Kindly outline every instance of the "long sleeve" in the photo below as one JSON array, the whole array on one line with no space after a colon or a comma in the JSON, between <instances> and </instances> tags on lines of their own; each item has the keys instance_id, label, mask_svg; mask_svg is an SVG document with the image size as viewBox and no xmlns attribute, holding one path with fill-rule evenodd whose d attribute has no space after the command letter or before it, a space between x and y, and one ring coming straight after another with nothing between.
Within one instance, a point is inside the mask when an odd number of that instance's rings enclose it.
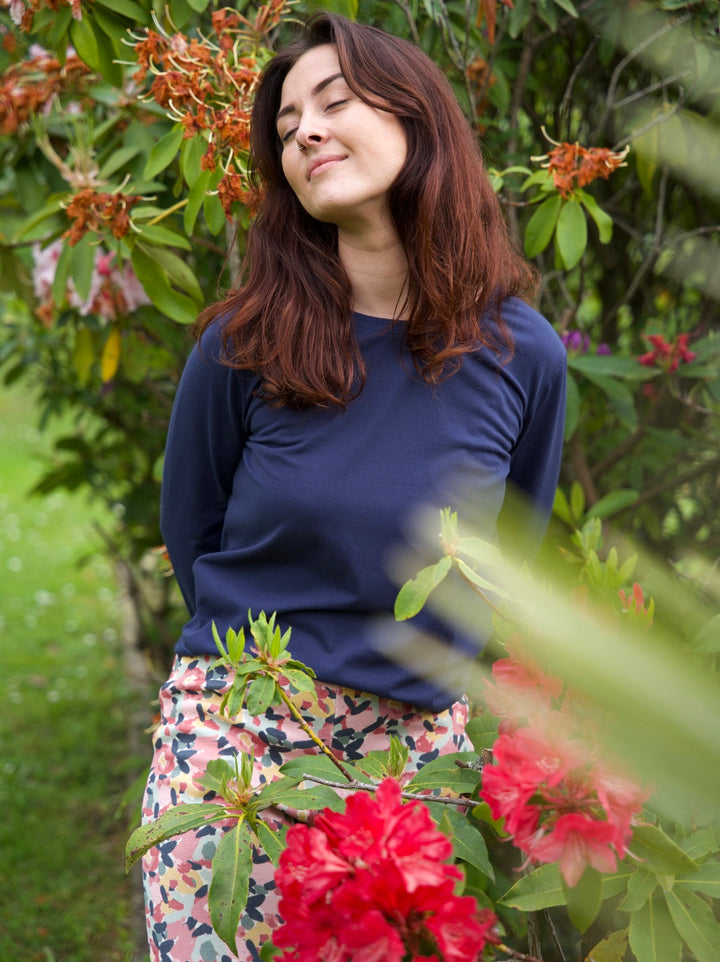
<instances>
[{"instance_id":1,"label":"long sleeve","mask_svg":"<svg viewBox=\"0 0 720 962\"><path fill-rule=\"evenodd\" d=\"M505 502L498 521L498 527L503 545L523 558L531 558L536 554L545 533L552 509L562 459L566 405L566 359L563 347L561 361L547 377L528 409L524 425L512 454Z\"/></svg>"},{"instance_id":2,"label":"long sleeve","mask_svg":"<svg viewBox=\"0 0 720 962\"><path fill-rule=\"evenodd\" d=\"M552 507L561 463L566 405L566 366L564 358L562 363L548 376L535 402L530 409L522 431L511 457L509 480L512 486L526 494L543 514L548 516Z\"/></svg>"},{"instance_id":3,"label":"long sleeve","mask_svg":"<svg viewBox=\"0 0 720 962\"><path fill-rule=\"evenodd\" d=\"M233 481L244 448L243 409L243 385L247 388L248 380L218 360L221 344L217 329L211 329L203 338L201 350L196 346L191 353L179 384L170 421L164 461L161 497L161 530L186 606L192 616L196 607L193 565L201 555L219 550L227 505L232 491Z\"/></svg>"}]
</instances>

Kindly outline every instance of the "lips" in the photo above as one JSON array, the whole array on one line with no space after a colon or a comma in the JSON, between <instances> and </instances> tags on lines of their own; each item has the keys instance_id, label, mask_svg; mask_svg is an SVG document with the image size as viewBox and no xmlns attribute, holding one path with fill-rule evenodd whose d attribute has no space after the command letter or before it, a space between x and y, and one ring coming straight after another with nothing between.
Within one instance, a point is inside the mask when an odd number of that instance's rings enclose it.
<instances>
[{"instance_id":1,"label":"lips","mask_svg":"<svg viewBox=\"0 0 720 962\"><path fill-rule=\"evenodd\" d=\"M327 168L345 159L345 155L332 155L328 154L318 156L313 159L308 166L307 179L309 180Z\"/></svg>"}]
</instances>

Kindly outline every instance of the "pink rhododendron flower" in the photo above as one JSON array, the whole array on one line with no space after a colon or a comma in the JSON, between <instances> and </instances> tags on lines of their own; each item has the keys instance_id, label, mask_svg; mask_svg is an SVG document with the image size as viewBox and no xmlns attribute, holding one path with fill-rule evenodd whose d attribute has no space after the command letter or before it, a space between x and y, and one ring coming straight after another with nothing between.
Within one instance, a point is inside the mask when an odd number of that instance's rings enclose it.
<instances>
[{"instance_id":1,"label":"pink rhododendron flower","mask_svg":"<svg viewBox=\"0 0 720 962\"><path fill-rule=\"evenodd\" d=\"M475 899L454 895L454 886L462 873L446 860L452 856L451 842L435 827L427 809L419 802L403 804L398 782L387 778L379 787L375 796L357 792L349 798L344 814L325 809L312 824L291 827L275 878L281 898L280 913L286 921L274 934L275 945L284 950L281 962L401 962L408 957L421 962L474 962L494 937L492 931L497 919L492 913L479 913Z\"/></svg>"},{"instance_id":2,"label":"pink rhododendron flower","mask_svg":"<svg viewBox=\"0 0 720 962\"><path fill-rule=\"evenodd\" d=\"M505 643L509 657L496 660L492 667L492 681L485 681L485 702L490 711L501 719L500 731L516 728L522 719L542 715L550 709L553 701L561 696L563 689L562 682L553 676L546 674L537 662L522 649L518 638L510 638Z\"/></svg>"},{"instance_id":3,"label":"pink rhododendron flower","mask_svg":"<svg viewBox=\"0 0 720 962\"><path fill-rule=\"evenodd\" d=\"M530 845L531 860L547 863L558 861L560 870L567 884L572 887L580 881L587 864L602 872L613 872L617 867L616 856L612 848L615 842L615 829L613 825L579 812L559 815L550 832L541 833Z\"/></svg>"},{"instance_id":4,"label":"pink rhododendron flower","mask_svg":"<svg viewBox=\"0 0 720 962\"><path fill-rule=\"evenodd\" d=\"M583 739L569 737L562 729L552 735L545 731L522 727L500 735L493 748L494 764L484 767L480 796L488 803L494 819L504 819L505 829L530 862L557 862L568 885L576 885L588 864L602 871L613 871L617 858L625 855L631 834L631 823L648 795L629 780L599 765ZM559 712L551 712L545 718L561 717Z\"/></svg>"},{"instance_id":5,"label":"pink rhododendron flower","mask_svg":"<svg viewBox=\"0 0 720 962\"><path fill-rule=\"evenodd\" d=\"M80 316L92 315L107 321L114 321L118 316L134 312L139 306L151 303L129 263L125 262L121 271L115 263L115 252L108 253L98 246L95 253L94 268L88 294L84 299L79 295L71 277L68 282L65 294L68 304L77 310ZM34 291L45 314L55 313L57 309L52 296L52 287L59 258L63 248L63 242L59 240L42 249L39 244L33 246L34 267L33 272Z\"/></svg>"}]
</instances>

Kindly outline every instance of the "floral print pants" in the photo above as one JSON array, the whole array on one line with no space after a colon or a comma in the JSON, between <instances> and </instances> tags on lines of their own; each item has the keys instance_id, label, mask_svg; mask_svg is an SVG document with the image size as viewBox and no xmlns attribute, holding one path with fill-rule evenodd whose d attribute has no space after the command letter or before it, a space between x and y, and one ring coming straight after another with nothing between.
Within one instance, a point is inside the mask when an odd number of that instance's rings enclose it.
<instances>
[{"instance_id":1,"label":"floral print pants","mask_svg":"<svg viewBox=\"0 0 720 962\"><path fill-rule=\"evenodd\" d=\"M275 778L281 765L293 757L317 752L312 742L286 710L273 706L261 717L235 716L232 722L218 713L221 701L233 678L226 667L211 669L212 656L177 657L170 677L160 690L161 721L154 733L154 753L143 806L143 822L157 818L173 804L208 801L209 795L197 782L211 759L250 753L254 758L254 776L259 786ZM143 859L143 875L151 962L260 962L259 948L281 922L273 877L273 865L264 853L255 851L247 904L241 917L237 957L215 934L210 923L207 898L211 875L211 862L224 826L215 823L171 839L150 850ZM370 751L388 749L390 735L397 735L411 751L407 771L412 773L440 755L467 749L464 733L468 710L464 699L439 714L418 710L406 704L350 689L317 684L317 704L300 693L291 696L310 728L341 758L353 763ZM283 819L279 812L275 826Z\"/></svg>"}]
</instances>

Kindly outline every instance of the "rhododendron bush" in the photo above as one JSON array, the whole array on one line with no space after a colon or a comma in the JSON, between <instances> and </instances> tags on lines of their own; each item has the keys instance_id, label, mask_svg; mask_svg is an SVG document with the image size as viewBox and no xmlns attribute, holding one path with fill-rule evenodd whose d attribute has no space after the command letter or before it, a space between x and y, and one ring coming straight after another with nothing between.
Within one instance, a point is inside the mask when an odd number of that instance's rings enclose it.
<instances>
[{"instance_id":1,"label":"rhododendron bush","mask_svg":"<svg viewBox=\"0 0 720 962\"><path fill-rule=\"evenodd\" d=\"M717 683L705 684L705 670L714 660L701 652L716 621L698 598L692 622L702 624L693 656L704 664L700 673L657 647L651 601L633 578L638 556L598 562L599 521L576 531L570 581L553 571L554 588L543 587L472 533L461 534L455 512L442 511L440 537L443 553L431 578L425 569L399 590L395 617L407 619L433 600L454 571L471 595L494 609L496 651L487 673L468 672L468 690L475 709L466 729L475 750L437 758L415 773L406 771L408 750L394 737L389 750L348 766L303 721L288 692L312 687L312 673L291 657L291 630L282 632L274 617L250 617L252 643L230 629L224 641L214 633L221 661L236 673L221 708L231 716L251 697L254 713L273 703L283 705L316 744L317 756L304 754L283 766L278 781L254 785L251 759L212 762L203 803L179 805L134 832L127 846L130 863L159 841L215 818L236 820L273 859L283 921L263 955L275 952L282 962L459 962L508 957L520 960L567 958L671 962L684 945L689 958L712 959L720 938L714 895L720 882L720 826L715 801L720 785ZM210 916L220 936L234 949L242 898L215 897L210 889ZM264 807L280 803L288 811L303 809L288 828L272 830L261 820ZM627 727L634 710L617 704L617 690L631 684L645 721ZM692 703L683 710L662 703L664 693L692 686ZM625 651L615 673L596 685L604 659L616 657ZM672 731L684 727L694 757L687 768L685 745L673 745ZM578 935L556 944L562 914ZM671 792L677 767L684 767L681 802ZM565 640L577 645L577 631L584 637L575 668ZM641 670L654 680L653 691L644 694L636 676ZM246 847L247 866L238 873L246 887L251 853ZM553 908L549 929L544 929L544 913Z\"/></svg>"},{"instance_id":2,"label":"rhododendron bush","mask_svg":"<svg viewBox=\"0 0 720 962\"><path fill-rule=\"evenodd\" d=\"M111 504L118 524L103 539L131 581L147 639L169 650L175 631L168 618L180 608L179 594L162 578L151 581L151 550L159 546L157 487L172 396L190 345L183 327L235 280L257 197L248 170L248 128L255 78L310 3L248 0L0 0L0 315L3 319L0 361L6 380L24 379L40 394L43 418L70 409L77 428L59 439L56 457L39 488L84 487ZM580 526L587 517L611 518L679 560L697 545L712 551L720 532L720 516L712 507L718 475L718 338L713 325L719 213L716 190L711 103L720 48L714 1L652 0L636 4L565 0L469 0L462 13L446 0L410 5L401 0L329 0L323 5L419 42L445 70L480 141L513 231L542 276L539 304L567 345L569 374L567 444L557 510L565 525Z\"/></svg>"}]
</instances>

